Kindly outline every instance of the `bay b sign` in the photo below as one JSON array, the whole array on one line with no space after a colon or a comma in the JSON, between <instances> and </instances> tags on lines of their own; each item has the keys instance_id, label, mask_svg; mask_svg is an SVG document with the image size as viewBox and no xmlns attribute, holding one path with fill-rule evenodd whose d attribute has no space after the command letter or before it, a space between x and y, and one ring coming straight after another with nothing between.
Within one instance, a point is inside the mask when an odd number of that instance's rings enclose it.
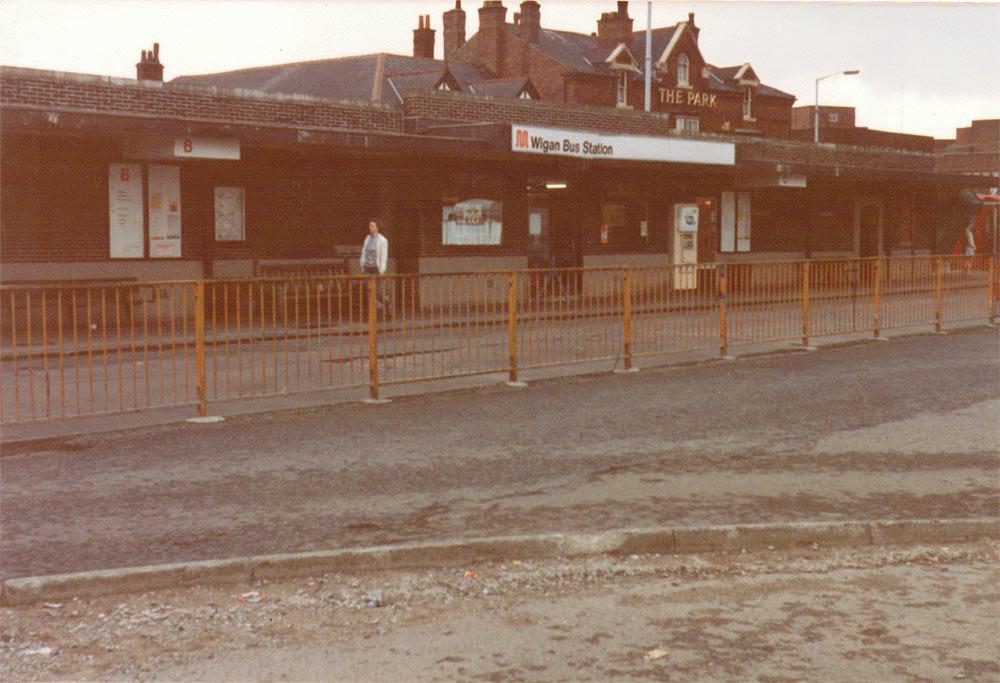
<instances>
[{"instance_id":1,"label":"bay b sign","mask_svg":"<svg viewBox=\"0 0 1000 683\"><path fill-rule=\"evenodd\" d=\"M721 165L735 165L735 147L733 143L666 137L624 135L610 135L593 132L511 124L511 152L602 159L656 161Z\"/></svg>"}]
</instances>

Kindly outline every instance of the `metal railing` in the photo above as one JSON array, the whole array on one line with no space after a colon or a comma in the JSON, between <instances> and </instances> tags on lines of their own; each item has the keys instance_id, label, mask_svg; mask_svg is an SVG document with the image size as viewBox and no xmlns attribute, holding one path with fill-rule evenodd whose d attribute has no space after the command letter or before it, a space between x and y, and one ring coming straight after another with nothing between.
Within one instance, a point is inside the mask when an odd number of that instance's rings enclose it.
<instances>
[{"instance_id":1,"label":"metal railing","mask_svg":"<svg viewBox=\"0 0 1000 683\"><path fill-rule=\"evenodd\" d=\"M380 385L500 372L516 382L520 369L609 360L619 369L632 369L636 358L714 349L723 357L735 346L768 342L808 342L818 336L869 332L877 338L884 329L923 326L940 330L945 324L994 318L999 287L997 261L990 257L905 257L622 268L593 268L372 276L333 275L309 277L0 287L0 423L15 423L189 405L206 415L210 402L363 386L377 399Z\"/></svg>"}]
</instances>

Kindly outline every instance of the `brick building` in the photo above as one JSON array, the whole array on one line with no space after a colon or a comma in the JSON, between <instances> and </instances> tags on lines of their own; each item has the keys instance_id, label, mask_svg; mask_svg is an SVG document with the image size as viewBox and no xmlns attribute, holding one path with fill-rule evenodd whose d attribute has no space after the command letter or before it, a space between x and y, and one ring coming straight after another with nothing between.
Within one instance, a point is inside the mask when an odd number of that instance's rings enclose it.
<instances>
[{"instance_id":1,"label":"brick building","mask_svg":"<svg viewBox=\"0 0 1000 683\"><path fill-rule=\"evenodd\" d=\"M856 126L855 107L820 105L819 110L819 142L868 147L880 147L931 153L935 152L935 142L934 137L877 130ZM815 131L814 116L816 111L812 105L792 108L792 129L789 137L800 140L813 140Z\"/></svg>"},{"instance_id":2,"label":"brick building","mask_svg":"<svg viewBox=\"0 0 1000 683\"><path fill-rule=\"evenodd\" d=\"M935 140L935 150L937 154L937 168L942 171L966 173L987 176L990 180L982 180L982 187L996 188L1000 187L1000 119L973 120L969 127L957 129L955 139Z\"/></svg>"},{"instance_id":3,"label":"brick building","mask_svg":"<svg viewBox=\"0 0 1000 683\"><path fill-rule=\"evenodd\" d=\"M158 48L142 54L135 80L4 67L0 71L0 143L2 147L0 236L3 282L76 279L246 277L260 261L306 262L342 258L352 268L370 216L378 217L389 239L391 268L397 272L449 272L539 266L666 265L683 256L700 262L858 255L929 253L942 250L959 220L955 198L969 177L936 171L933 153L825 144L756 135L677 131L676 113L560 100L540 72L514 76L469 62L432 60L425 38L415 35L416 57L380 55L231 72L210 86L191 77L164 83ZM329 91L281 92L328 87L333 81L315 77L334 61L354 68L355 102ZM459 40L456 23L445 24L445 49L471 51L481 39ZM503 24L503 32L523 45L525 2L516 24ZM568 82L607 82L611 77L571 73ZM681 32L696 46L697 31L690 18ZM757 77L742 67L731 74L737 80ZM625 37L621 6L613 18ZM486 2L483 8L499 16L498 3ZM416 31L431 30L425 17Z\"/></svg>"}]
</instances>

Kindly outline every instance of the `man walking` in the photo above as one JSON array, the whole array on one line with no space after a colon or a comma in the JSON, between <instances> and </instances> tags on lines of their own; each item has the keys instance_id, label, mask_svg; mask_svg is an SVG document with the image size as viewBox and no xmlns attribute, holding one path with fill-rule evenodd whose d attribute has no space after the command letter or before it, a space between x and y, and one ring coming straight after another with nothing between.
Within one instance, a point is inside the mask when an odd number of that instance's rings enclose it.
<instances>
[{"instance_id":1,"label":"man walking","mask_svg":"<svg viewBox=\"0 0 1000 683\"><path fill-rule=\"evenodd\" d=\"M370 220L368 227L369 233L365 240L360 257L360 266L364 274L378 276L384 274L387 268L388 250L388 239L380 234L376 220ZM381 292L381 282L378 287L377 302L388 311L388 306Z\"/></svg>"},{"instance_id":2,"label":"man walking","mask_svg":"<svg viewBox=\"0 0 1000 683\"><path fill-rule=\"evenodd\" d=\"M361 252L360 263L362 270L366 274L380 275L385 273L387 265L388 251L388 240L380 234L376 220L371 220L368 225L369 234L366 238Z\"/></svg>"}]
</instances>

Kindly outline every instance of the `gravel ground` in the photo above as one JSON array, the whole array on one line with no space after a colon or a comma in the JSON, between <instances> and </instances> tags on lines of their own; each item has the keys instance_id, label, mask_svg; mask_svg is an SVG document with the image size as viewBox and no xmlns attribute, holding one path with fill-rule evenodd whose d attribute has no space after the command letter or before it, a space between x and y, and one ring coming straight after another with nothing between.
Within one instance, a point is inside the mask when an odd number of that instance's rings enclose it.
<instances>
[{"instance_id":1,"label":"gravel ground","mask_svg":"<svg viewBox=\"0 0 1000 683\"><path fill-rule=\"evenodd\" d=\"M675 680L679 681L1000 680L1000 649L996 637L1000 614L1000 542L963 545L865 548L857 550L819 548L682 556L593 557L548 561L509 561L465 567L358 575L331 575L226 588L203 587L0 610L3 680L346 680L355 681L492 680Z\"/></svg>"}]
</instances>

